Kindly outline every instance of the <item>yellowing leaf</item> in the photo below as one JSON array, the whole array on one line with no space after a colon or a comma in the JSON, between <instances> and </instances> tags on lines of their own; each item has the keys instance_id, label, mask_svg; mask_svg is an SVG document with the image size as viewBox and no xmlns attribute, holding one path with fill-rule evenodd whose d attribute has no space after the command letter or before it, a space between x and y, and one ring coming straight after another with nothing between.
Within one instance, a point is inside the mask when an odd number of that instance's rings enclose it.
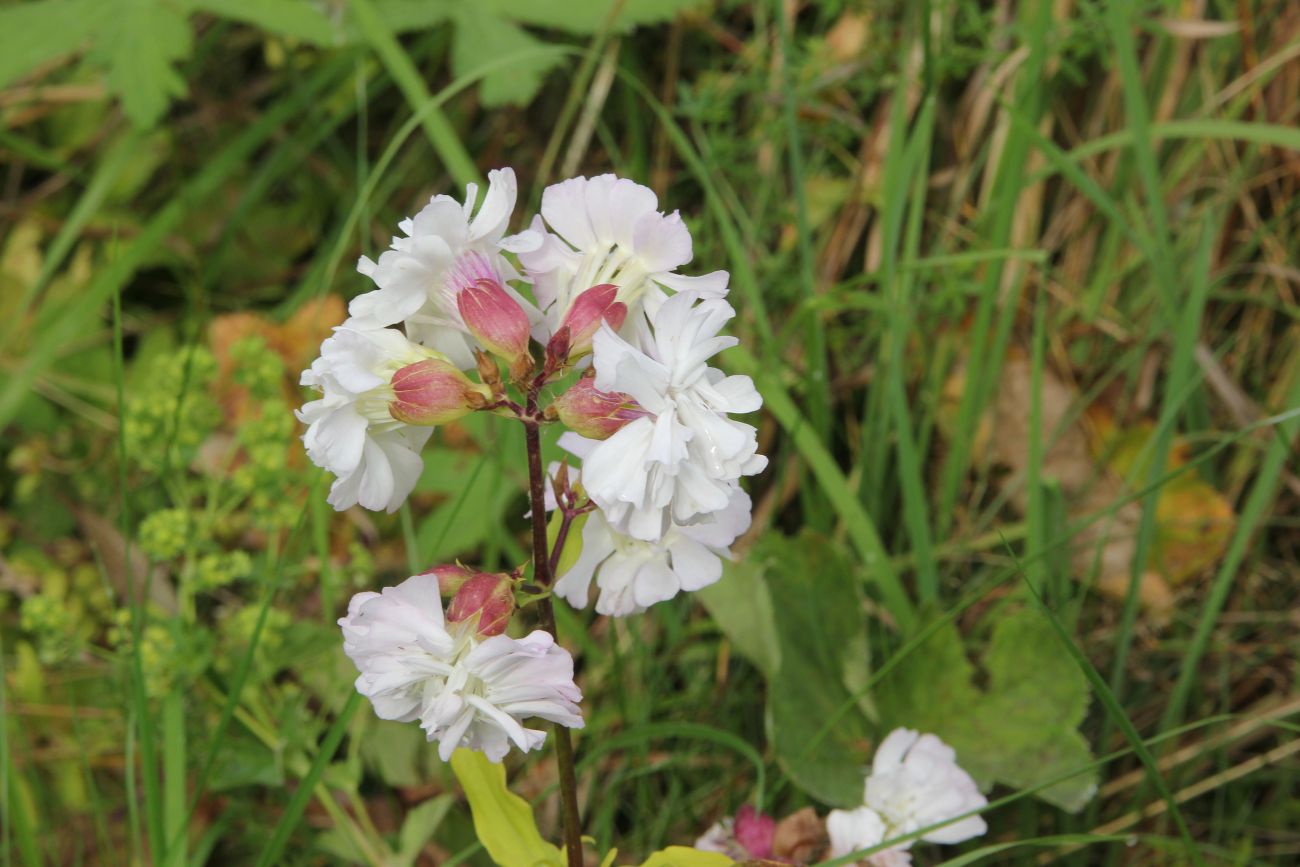
<instances>
[{"instance_id":1,"label":"yellowing leaf","mask_svg":"<svg viewBox=\"0 0 1300 867\"><path fill-rule=\"evenodd\" d=\"M538 867L542 865L559 865L563 863L560 849L541 838L529 803L507 789L503 765L492 762L479 752L460 748L452 755L451 764L469 803L477 836L494 862L502 867Z\"/></svg>"},{"instance_id":2,"label":"yellowing leaf","mask_svg":"<svg viewBox=\"0 0 1300 867\"><path fill-rule=\"evenodd\" d=\"M673 846L652 854L640 867L725 867L734 863L731 859L720 853L702 851L687 847Z\"/></svg>"}]
</instances>

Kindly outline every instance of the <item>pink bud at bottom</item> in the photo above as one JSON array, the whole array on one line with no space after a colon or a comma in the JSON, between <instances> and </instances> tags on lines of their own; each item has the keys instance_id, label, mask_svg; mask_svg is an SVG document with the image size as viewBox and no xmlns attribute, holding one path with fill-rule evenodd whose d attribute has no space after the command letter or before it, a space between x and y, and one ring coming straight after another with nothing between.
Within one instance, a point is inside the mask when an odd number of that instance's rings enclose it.
<instances>
[{"instance_id":1,"label":"pink bud at bottom","mask_svg":"<svg viewBox=\"0 0 1300 867\"><path fill-rule=\"evenodd\" d=\"M621 327L627 315L627 306L616 300L618 288L615 284L602 284L592 287L579 294L572 303L560 326L569 329L569 355L580 355L590 351L593 337L602 323L606 322L615 330Z\"/></svg>"},{"instance_id":2,"label":"pink bud at bottom","mask_svg":"<svg viewBox=\"0 0 1300 867\"><path fill-rule=\"evenodd\" d=\"M740 808L735 817L733 832L738 843L752 856L759 859L771 858L775 833L775 818L758 812L750 805L746 804Z\"/></svg>"},{"instance_id":3,"label":"pink bud at bottom","mask_svg":"<svg viewBox=\"0 0 1300 867\"><path fill-rule=\"evenodd\" d=\"M389 405L389 412L395 420L414 425L431 425L442 424L459 418L487 404L488 390L474 383L451 363L437 359L427 359L402 368L395 373L391 382L394 398Z\"/></svg>"},{"instance_id":4,"label":"pink bud at bottom","mask_svg":"<svg viewBox=\"0 0 1300 867\"><path fill-rule=\"evenodd\" d=\"M552 405L552 409L564 424L582 436L594 439L607 439L629 422L645 415L644 411L630 395L617 392L604 392L595 388L593 377L584 377L556 399Z\"/></svg>"},{"instance_id":5,"label":"pink bud at bottom","mask_svg":"<svg viewBox=\"0 0 1300 867\"><path fill-rule=\"evenodd\" d=\"M447 622L457 623L477 618L476 632L481 638L502 634L508 626L515 608L514 583L508 575L497 573L477 573L464 582L457 591L447 610Z\"/></svg>"}]
</instances>

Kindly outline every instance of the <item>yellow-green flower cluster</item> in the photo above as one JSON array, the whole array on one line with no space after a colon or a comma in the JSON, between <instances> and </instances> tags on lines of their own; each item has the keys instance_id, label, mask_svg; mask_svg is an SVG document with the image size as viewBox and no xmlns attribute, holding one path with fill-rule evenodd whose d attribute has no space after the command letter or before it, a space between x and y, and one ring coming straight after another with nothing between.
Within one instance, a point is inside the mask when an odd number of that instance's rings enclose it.
<instances>
[{"instance_id":1,"label":"yellow-green flower cluster","mask_svg":"<svg viewBox=\"0 0 1300 867\"><path fill-rule=\"evenodd\" d=\"M233 671L251 643L261 612L260 606L250 605L240 609L224 619L221 625L222 638L226 650L216 656L216 667L225 672ZM267 610L267 615L260 634L253 662L255 670L264 677L274 674L277 667L275 660L279 659L292 619L289 613L281 609L272 607Z\"/></svg>"},{"instance_id":2,"label":"yellow-green flower cluster","mask_svg":"<svg viewBox=\"0 0 1300 867\"><path fill-rule=\"evenodd\" d=\"M194 589L200 591L217 589L249 575L252 571L252 560L245 551L230 551L219 553L207 554L199 558L195 564L192 575Z\"/></svg>"},{"instance_id":3,"label":"yellow-green flower cluster","mask_svg":"<svg viewBox=\"0 0 1300 867\"><path fill-rule=\"evenodd\" d=\"M283 361L266 343L261 337L254 335L239 340L230 347L230 356L234 363L233 379L247 389L254 398L263 400L282 395L285 372Z\"/></svg>"},{"instance_id":4,"label":"yellow-green flower cluster","mask_svg":"<svg viewBox=\"0 0 1300 867\"><path fill-rule=\"evenodd\" d=\"M175 558L197 542L194 536L196 522L190 510L184 509L164 509L151 514L142 521L139 529L138 538L141 549L155 560L167 560Z\"/></svg>"},{"instance_id":5,"label":"yellow-green flower cluster","mask_svg":"<svg viewBox=\"0 0 1300 867\"><path fill-rule=\"evenodd\" d=\"M124 420L124 430L131 458L142 468L155 471L167 466L185 466L194 452L220 421L221 411L210 389L216 373L216 360L208 350L198 347L187 347L150 359L137 374L138 379L132 382Z\"/></svg>"},{"instance_id":6,"label":"yellow-green flower cluster","mask_svg":"<svg viewBox=\"0 0 1300 867\"><path fill-rule=\"evenodd\" d=\"M48 665L63 661L74 655L80 644L76 616L61 600L52 595L38 594L24 599L21 606L20 626L34 641L41 662Z\"/></svg>"}]
</instances>

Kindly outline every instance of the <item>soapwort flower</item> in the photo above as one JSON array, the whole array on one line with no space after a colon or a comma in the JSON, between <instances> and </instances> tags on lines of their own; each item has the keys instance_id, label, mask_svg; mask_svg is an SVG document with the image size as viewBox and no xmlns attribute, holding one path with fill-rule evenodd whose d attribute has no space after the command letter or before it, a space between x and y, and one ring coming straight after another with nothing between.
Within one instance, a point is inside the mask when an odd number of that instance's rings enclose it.
<instances>
[{"instance_id":1,"label":"soapwort flower","mask_svg":"<svg viewBox=\"0 0 1300 867\"><path fill-rule=\"evenodd\" d=\"M665 301L652 319L653 330L643 350L605 326L594 336L594 387L600 391L628 394L644 413L603 441L583 448L582 484L615 529L637 539L656 542L674 525L689 525L729 506L737 479L762 471L768 460L758 453L755 428L729 418L727 414L757 411L763 402L748 376L728 376L706 364L711 357L738 342L718 334L735 312L722 298L702 298L695 292L682 292Z\"/></svg>"},{"instance_id":2,"label":"soapwort flower","mask_svg":"<svg viewBox=\"0 0 1300 867\"><path fill-rule=\"evenodd\" d=\"M500 633L483 639L477 631L478 616L454 624L444 619L438 575L431 572L412 577L379 593L365 592L353 596L346 616L338 621L344 636L344 650L360 671L355 685L384 720L418 721L430 741L438 741L440 758L447 761L459 746L481 751L492 761L501 761L512 745L526 752L543 744L545 733L522 725L524 720L533 716L572 728L582 728L581 693L573 680L573 659L549 634L537 630L518 640Z\"/></svg>"},{"instance_id":3,"label":"soapwort flower","mask_svg":"<svg viewBox=\"0 0 1300 867\"><path fill-rule=\"evenodd\" d=\"M532 250L541 244L541 235L529 231L504 239L517 196L517 183L512 168L489 171L489 185L477 210L478 187L469 183L463 204L446 195L436 195L416 215L398 223L403 236L393 238L390 246L376 261L362 255L356 269L373 280L378 288L354 298L349 307L350 316L374 326L385 326L403 323L412 340L440 351L462 370L473 367L474 337L462 317L457 298L468 274L491 277L501 286L520 276L502 252Z\"/></svg>"},{"instance_id":4,"label":"soapwort flower","mask_svg":"<svg viewBox=\"0 0 1300 867\"><path fill-rule=\"evenodd\" d=\"M519 252L519 259L533 285L533 293L546 318L539 326L538 338L544 340L557 329L578 296L592 287L607 283L618 287L617 299L632 313L656 310L669 291L693 290L709 297L721 297L727 290L728 274L723 270L696 277L676 273L694 257L691 235L677 211L667 215L658 209L658 197L647 187L609 173L592 178L576 177L547 187L543 193L540 216L534 218L529 230L506 241Z\"/></svg>"}]
</instances>

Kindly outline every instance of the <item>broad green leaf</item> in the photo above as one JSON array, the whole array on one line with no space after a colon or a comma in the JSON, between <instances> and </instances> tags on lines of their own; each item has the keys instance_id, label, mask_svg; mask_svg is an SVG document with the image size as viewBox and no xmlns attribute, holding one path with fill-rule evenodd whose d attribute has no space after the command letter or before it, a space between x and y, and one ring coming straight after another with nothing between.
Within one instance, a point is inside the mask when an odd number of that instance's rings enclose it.
<instances>
[{"instance_id":1,"label":"broad green leaf","mask_svg":"<svg viewBox=\"0 0 1300 867\"><path fill-rule=\"evenodd\" d=\"M414 864L424 846L431 840L456 800L451 794L444 794L425 801L408 811L399 832L399 847L396 859L396 865L410 865Z\"/></svg>"},{"instance_id":2,"label":"broad green leaf","mask_svg":"<svg viewBox=\"0 0 1300 867\"><path fill-rule=\"evenodd\" d=\"M611 5L605 0L480 0L479 4L485 11L526 24L562 30L573 33L587 34L597 32L604 23ZM627 31L638 25L669 21L684 9L708 5L702 0L626 0L615 23L615 30Z\"/></svg>"},{"instance_id":3,"label":"broad green leaf","mask_svg":"<svg viewBox=\"0 0 1300 867\"><path fill-rule=\"evenodd\" d=\"M740 561L726 564L722 578L714 584L700 590L697 595L719 627L739 652L760 669L764 676L770 680L777 672L780 662L780 651L771 596L763 580L761 558L747 557Z\"/></svg>"},{"instance_id":4,"label":"broad green leaf","mask_svg":"<svg viewBox=\"0 0 1300 867\"><path fill-rule=\"evenodd\" d=\"M499 15L494 14L478 3L469 3L456 6L456 34L452 52L453 75L457 77L471 75L488 62L503 55L540 48L546 45ZM524 105L531 101L541 86L544 74L557 64L561 55L557 53L550 56L545 55L517 63L510 68L489 72L480 83L480 100L485 107L495 107L508 104Z\"/></svg>"},{"instance_id":5,"label":"broad green leaf","mask_svg":"<svg viewBox=\"0 0 1300 867\"><path fill-rule=\"evenodd\" d=\"M725 867L734 863L731 859L721 853L702 851L687 847L673 846L652 854L640 867Z\"/></svg>"},{"instance_id":6,"label":"broad green leaf","mask_svg":"<svg viewBox=\"0 0 1300 867\"><path fill-rule=\"evenodd\" d=\"M272 33L305 41L316 45L327 46L337 41L336 29L316 5L308 0L220 0L188 0L188 4L192 9L253 25Z\"/></svg>"},{"instance_id":7,"label":"broad green leaf","mask_svg":"<svg viewBox=\"0 0 1300 867\"><path fill-rule=\"evenodd\" d=\"M377 770L380 778L387 785L393 787L411 787L421 783L422 766L421 758L428 750L428 745L422 730L415 726L378 719L367 719L367 726L374 728L360 741L362 757Z\"/></svg>"},{"instance_id":8,"label":"broad green leaf","mask_svg":"<svg viewBox=\"0 0 1300 867\"><path fill-rule=\"evenodd\" d=\"M904 658L880 683L874 695L886 729L901 726L936 733L956 749L959 763L985 785L995 781L1017 787L1029 787L1090 763L1092 755L1077 729L1086 711L1089 690L1077 668L1061 648L1048 623L1029 608L1001 614L981 663L989 684L984 691L975 686L976 669L966 657L958 631L949 623ZM1096 789L1095 771L1078 775L1041 791L1038 796L1071 812L1085 805Z\"/></svg>"},{"instance_id":9,"label":"broad green leaf","mask_svg":"<svg viewBox=\"0 0 1300 867\"><path fill-rule=\"evenodd\" d=\"M104 4L106 12L89 56L95 62L105 68L108 88L121 100L124 112L136 127L149 128L162 117L171 98L184 95L187 84L173 65L189 56L192 45L192 37L185 10L180 3L163 0L113 0Z\"/></svg>"},{"instance_id":10,"label":"broad green leaf","mask_svg":"<svg viewBox=\"0 0 1300 867\"><path fill-rule=\"evenodd\" d=\"M96 35L102 23L101 4L95 0L45 0L41 2L10 5L0 9L0 87L6 86L47 62L77 51Z\"/></svg>"},{"instance_id":11,"label":"broad green leaf","mask_svg":"<svg viewBox=\"0 0 1300 867\"><path fill-rule=\"evenodd\" d=\"M452 755L451 764L469 803L477 836L495 863L502 867L537 867L541 865L562 865L561 851L544 840L538 830L529 803L507 789L503 764L490 762L482 753L460 748Z\"/></svg>"},{"instance_id":12,"label":"broad green leaf","mask_svg":"<svg viewBox=\"0 0 1300 867\"><path fill-rule=\"evenodd\" d=\"M797 785L824 802L838 807L860 804L863 779L861 769L870 754L867 719L852 697L865 672L866 630L858 582L846 557L829 539L807 532L796 538L768 535L750 552L770 593L780 650L780 666L769 684L768 719L778 762Z\"/></svg>"}]
</instances>

